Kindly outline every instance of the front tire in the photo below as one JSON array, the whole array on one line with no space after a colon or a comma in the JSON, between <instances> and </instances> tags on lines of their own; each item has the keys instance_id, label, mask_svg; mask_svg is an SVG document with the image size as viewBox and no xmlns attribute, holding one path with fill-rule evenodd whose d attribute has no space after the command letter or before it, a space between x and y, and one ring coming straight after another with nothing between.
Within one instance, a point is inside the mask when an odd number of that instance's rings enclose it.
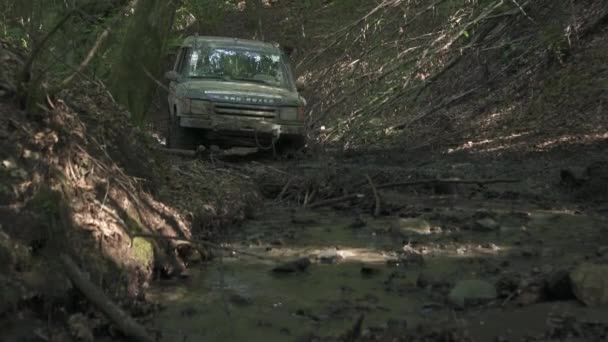
<instances>
[{"instance_id":1,"label":"front tire","mask_svg":"<svg viewBox=\"0 0 608 342\"><path fill-rule=\"evenodd\" d=\"M284 157L290 159L295 158L299 154L304 151L305 151L307 140L305 136L291 136L287 137L284 137L278 141L278 153Z\"/></svg>"},{"instance_id":2,"label":"front tire","mask_svg":"<svg viewBox=\"0 0 608 342\"><path fill-rule=\"evenodd\" d=\"M188 128L184 128L179 125L179 118L175 115L171 115L168 129L167 142L167 147L173 149L185 149L192 150L197 147L196 141L192 132Z\"/></svg>"}]
</instances>

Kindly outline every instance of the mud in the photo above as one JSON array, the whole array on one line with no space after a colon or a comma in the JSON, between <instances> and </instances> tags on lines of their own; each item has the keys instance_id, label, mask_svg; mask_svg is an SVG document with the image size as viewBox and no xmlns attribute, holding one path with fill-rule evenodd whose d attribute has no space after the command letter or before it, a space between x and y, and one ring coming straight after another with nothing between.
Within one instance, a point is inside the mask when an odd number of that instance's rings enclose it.
<instances>
[{"instance_id":1,"label":"mud","mask_svg":"<svg viewBox=\"0 0 608 342\"><path fill-rule=\"evenodd\" d=\"M604 233L607 226L607 218L578 202L566 201L552 185L532 179L524 184L489 186L483 188L460 186L447 194L424 186L413 189L390 189L382 192L383 215L374 219L371 214L372 200L337 204L333 207L311 210L268 199L263 207L241 226L224 231L217 239L237 252L223 253L212 262L196 266L187 281L158 283L146 295L150 301L161 303L164 308L154 319L154 324L162 334L162 341L191 340L303 341L332 340L344 335L360 316L364 315L361 339L376 340L378 334L397 336L421 335L419 326L441 329L450 327L462 333L462 341L500 341L540 340L545 337L554 316L571 315L580 321L608 324L607 309L587 308L577 301L567 284L559 289L559 274L566 274L582 261L606 262L597 252L608 243ZM458 282L469 279L485 281L497 290L496 298L459 306L449 300L449 293ZM261 167L306 173L315 168L292 162L274 162L267 160L262 164L244 159L239 168ZM271 272L276 265L307 257L312 265L287 273ZM387 168L356 163L347 167L351 176L373 170L387 173ZM418 174L437 174L437 169L419 168ZM411 174L411 170L397 167L390 174ZM258 257L237 253L243 251Z\"/></svg>"}]
</instances>

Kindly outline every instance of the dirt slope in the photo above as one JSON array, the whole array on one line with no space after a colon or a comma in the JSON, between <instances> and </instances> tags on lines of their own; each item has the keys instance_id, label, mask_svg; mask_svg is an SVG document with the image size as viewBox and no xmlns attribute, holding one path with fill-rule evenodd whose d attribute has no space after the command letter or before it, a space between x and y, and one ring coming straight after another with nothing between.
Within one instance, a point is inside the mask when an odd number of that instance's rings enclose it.
<instances>
[{"instance_id":1,"label":"dirt slope","mask_svg":"<svg viewBox=\"0 0 608 342\"><path fill-rule=\"evenodd\" d=\"M65 322L65 315L74 311L95 312L85 302L75 301L77 292L71 290L58 258L61 253L72 256L84 272L113 299L132 304L139 299L153 278L178 276L189 263L197 262L211 256L207 251L201 255L186 243L173 240L155 239L136 235L159 235L188 238L210 237L213 229L237 223L253 210L257 192L248 179L235 173L217 171L209 161L176 159L158 151L158 142L147 132L130 124L128 114L116 104L105 88L99 82L81 81L52 98L48 98L33 111L25 112L10 101L10 93L0 103L0 263L0 318L7 318L18 311L35 320L50 314L59 322ZM19 50L4 42L0 46L2 80L11 80L23 62Z\"/></svg>"}]
</instances>

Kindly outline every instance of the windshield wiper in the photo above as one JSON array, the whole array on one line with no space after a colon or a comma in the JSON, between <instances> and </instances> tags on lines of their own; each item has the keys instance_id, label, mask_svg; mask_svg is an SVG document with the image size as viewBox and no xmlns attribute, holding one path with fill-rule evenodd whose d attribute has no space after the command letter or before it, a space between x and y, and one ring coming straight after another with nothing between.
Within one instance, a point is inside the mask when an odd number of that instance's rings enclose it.
<instances>
[{"instance_id":1,"label":"windshield wiper","mask_svg":"<svg viewBox=\"0 0 608 342\"><path fill-rule=\"evenodd\" d=\"M264 80L252 78L238 77L230 77L231 80L244 81L256 83L271 85L275 85L272 83Z\"/></svg>"}]
</instances>

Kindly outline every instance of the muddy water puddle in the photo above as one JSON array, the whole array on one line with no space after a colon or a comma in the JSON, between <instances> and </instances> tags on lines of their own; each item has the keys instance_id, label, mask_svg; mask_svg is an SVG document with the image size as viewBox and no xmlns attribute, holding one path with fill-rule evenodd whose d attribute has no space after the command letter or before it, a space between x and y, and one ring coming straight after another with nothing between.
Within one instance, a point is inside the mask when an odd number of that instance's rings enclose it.
<instances>
[{"instance_id":1,"label":"muddy water puddle","mask_svg":"<svg viewBox=\"0 0 608 342\"><path fill-rule=\"evenodd\" d=\"M570 311L581 316L594 314L574 302L548 303L510 310L500 308L500 298L495 305L480 306L463 311L453 309L444 299L456 280L481 279L494 283L503 271L526 271L573 262L581 253L579 246L588 244L603 222L591 217L537 210L524 214L506 210L483 224L496 227L454 229L475 224L476 220L469 212L458 209L441 210L410 217L396 217L376 219L363 215L329 210L311 211L294 211L270 206L230 236L230 246L261 257L229 253L209 264L196 266L190 279L177 283L159 283L149 294L149 298L166 306L155 319L165 341L309 341L311 336L336 336L348 330L360 315L365 314L365 328L384 327L388 324L414 326L421 323L441 324L447 322L467 327L475 340L484 341L499 335L515 338L543 331L544 321L549 313ZM272 272L275 265L306 256L313 262L304 269L285 274ZM577 227L574 238L564 238L573 228ZM438 286L427 286L423 282L429 280Z\"/></svg>"}]
</instances>

